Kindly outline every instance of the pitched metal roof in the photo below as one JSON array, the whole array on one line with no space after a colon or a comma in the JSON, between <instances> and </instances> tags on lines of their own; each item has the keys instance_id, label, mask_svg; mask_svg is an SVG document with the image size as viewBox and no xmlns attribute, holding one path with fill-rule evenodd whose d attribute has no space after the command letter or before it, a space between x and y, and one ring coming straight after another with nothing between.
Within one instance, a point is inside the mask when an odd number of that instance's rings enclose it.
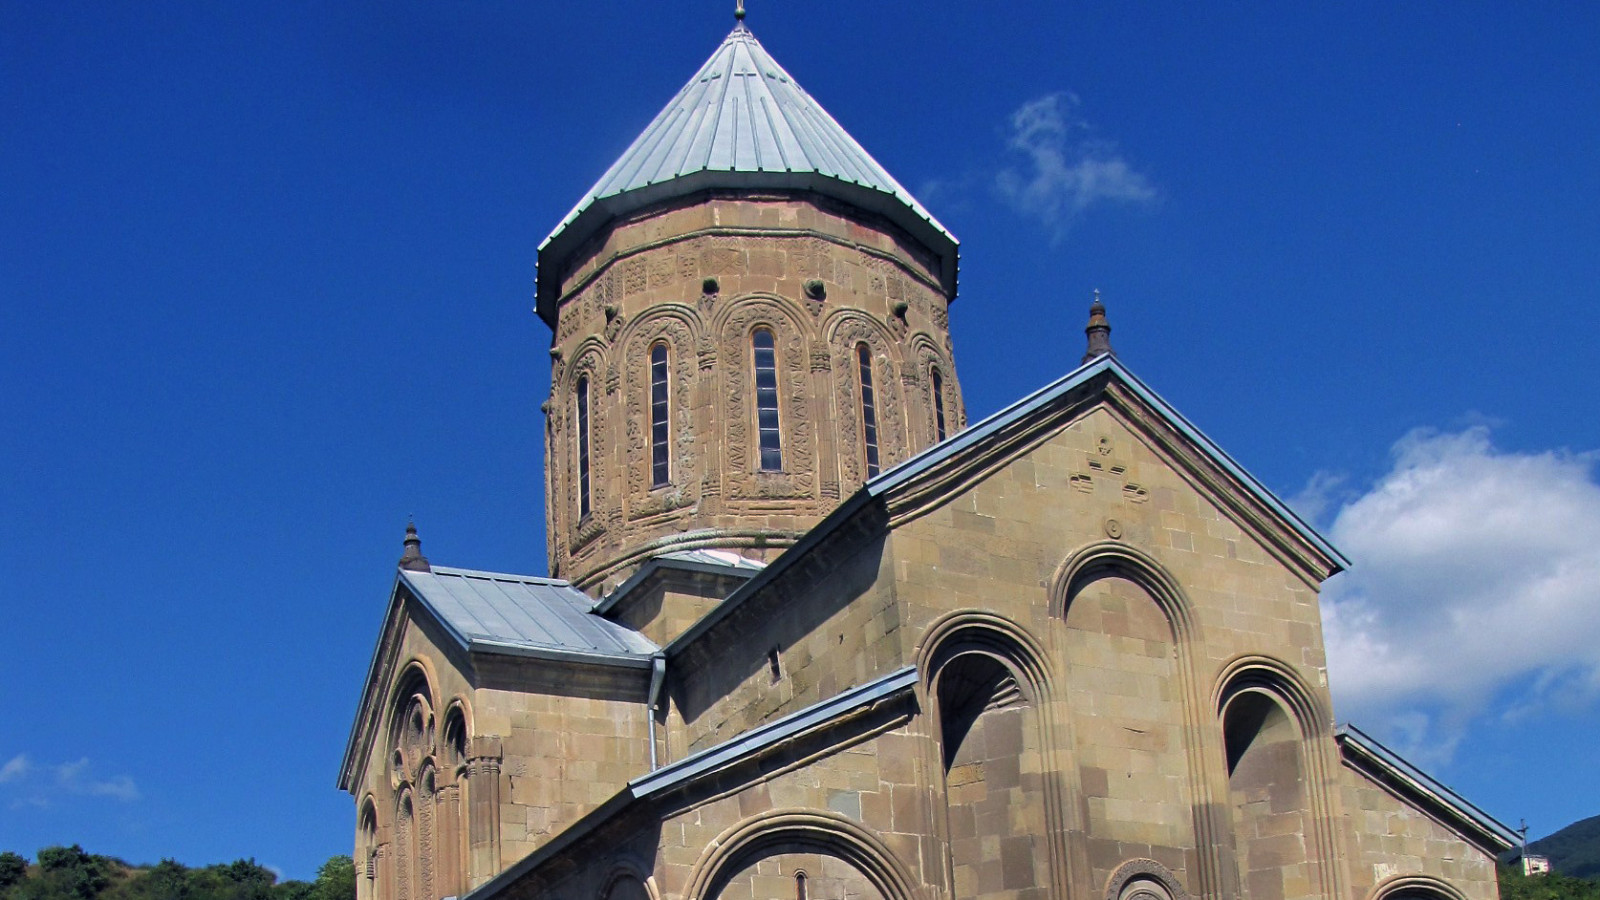
<instances>
[{"instance_id":1,"label":"pitched metal roof","mask_svg":"<svg viewBox=\"0 0 1600 900\"><path fill-rule=\"evenodd\" d=\"M431 572L400 571L399 579L465 650L645 668L658 648L644 636L589 612L594 601L566 581L434 566Z\"/></svg>"},{"instance_id":2,"label":"pitched metal roof","mask_svg":"<svg viewBox=\"0 0 1600 900\"><path fill-rule=\"evenodd\" d=\"M606 615L662 568L693 572L698 572L725 577L749 579L764 569L767 563L748 558L727 550L709 549L693 549L665 553L652 557L621 585L593 605L592 611L598 615Z\"/></svg>"},{"instance_id":3,"label":"pitched metal roof","mask_svg":"<svg viewBox=\"0 0 1600 900\"><path fill-rule=\"evenodd\" d=\"M1059 379L947 439L889 469L867 482L863 490L874 496L881 496L933 469L949 458L964 453L1100 375L1109 371L1235 479L1258 500L1284 520L1301 538L1327 556L1334 566L1334 573L1349 568L1349 560L1309 524L1116 358L1110 355L1103 355L1089 361Z\"/></svg>"},{"instance_id":4,"label":"pitched metal roof","mask_svg":"<svg viewBox=\"0 0 1600 900\"><path fill-rule=\"evenodd\" d=\"M1509 827L1467 800L1352 724L1345 723L1336 730L1335 737L1345 761L1379 776L1391 785L1411 795L1414 801L1422 803L1451 819L1459 826L1468 830L1495 854L1518 844L1518 834Z\"/></svg>"},{"instance_id":5,"label":"pitched metal roof","mask_svg":"<svg viewBox=\"0 0 1600 900\"><path fill-rule=\"evenodd\" d=\"M610 219L661 201L711 188L791 189L816 191L886 217L917 237L940 257L946 288L954 294L958 241L817 103L769 54L741 22L698 71L540 245L539 313L552 322L562 259Z\"/></svg>"}]
</instances>

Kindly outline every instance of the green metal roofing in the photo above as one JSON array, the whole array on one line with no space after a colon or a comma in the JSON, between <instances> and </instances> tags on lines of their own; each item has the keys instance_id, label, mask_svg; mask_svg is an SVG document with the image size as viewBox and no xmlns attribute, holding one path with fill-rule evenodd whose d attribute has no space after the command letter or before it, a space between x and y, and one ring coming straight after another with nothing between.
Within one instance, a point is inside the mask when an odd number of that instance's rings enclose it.
<instances>
[{"instance_id":1,"label":"green metal roofing","mask_svg":"<svg viewBox=\"0 0 1600 900\"><path fill-rule=\"evenodd\" d=\"M778 64L741 22L698 71L540 245L539 313L553 323L563 260L613 218L662 201L713 188L815 191L890 219L925 244L941 259L941 279L952 295L956 284L957 240L879 164Z\"/></svg>"}]
</instances>

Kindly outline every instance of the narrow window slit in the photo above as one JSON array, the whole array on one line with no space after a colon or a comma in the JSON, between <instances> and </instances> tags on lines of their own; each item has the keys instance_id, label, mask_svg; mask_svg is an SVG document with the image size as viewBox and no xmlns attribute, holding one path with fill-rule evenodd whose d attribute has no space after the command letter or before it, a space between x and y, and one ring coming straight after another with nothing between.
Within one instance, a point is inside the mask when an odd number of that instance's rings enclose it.
<instances>
[{"instance_id":1,"label":"narrow window slit","mask_svg":"<svg viewBox=\"0 0 1600 900\"><path fill-rule=\"evenodd\" d=\"M754 360L760 472L778 472L782 470L781 440L778 401L778 390L774 335L769 329L762 328L755 331L752 338Z\"/></svg>"},{"instance_id":2,"label":"narrow window slit","mask_svg":"<svg viewBox=\"0 0 1600 900\"><path fill-rule=\"evenodd\" d=\"M867 478L878 476L880 469L879 452L870 349L864 342L857 345L857 353L861 399L862 430Z\"/></svg>"},{"instance_id":3,"label":"narrow window slit","mask_svg":"<svg viewBox=\"0 0 1600 900\"><path fill-rule=\"evenodd\" d=\"M651 347L650 360L651 408L652 487L666 486L670 481L670 416L668 374L668 349L664 343L657 343Z\"/></svg>"}]
</instances>

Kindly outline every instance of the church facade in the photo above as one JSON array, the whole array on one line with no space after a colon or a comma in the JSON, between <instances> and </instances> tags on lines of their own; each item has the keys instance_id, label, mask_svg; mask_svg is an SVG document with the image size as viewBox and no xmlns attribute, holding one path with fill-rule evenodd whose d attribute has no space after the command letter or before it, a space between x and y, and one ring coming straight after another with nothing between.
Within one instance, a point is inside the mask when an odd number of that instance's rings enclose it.
<instances>
[{"instance_id":1,"label":"church facade","mask_svg":"<svg viewBox=\"0 0 1600 900\"><path fill-rule=\"evenodd\" d=\"M545 410L549 578L433 566L410 531L338 779L355 800L355 852L360 900L559 898L563 900L1235 900L1496 900L1494 855L1514 842L1511 831L1355 728L1334 726L1317 601L1319 586L1347 561L1111 353L1104 308L1093 305L1083 365L981 422L967 423L948 328L959 263L957 240L795 83L741 23L539 249L537 312L551 328L552 391Z\"/></svg>"}]
</instances>

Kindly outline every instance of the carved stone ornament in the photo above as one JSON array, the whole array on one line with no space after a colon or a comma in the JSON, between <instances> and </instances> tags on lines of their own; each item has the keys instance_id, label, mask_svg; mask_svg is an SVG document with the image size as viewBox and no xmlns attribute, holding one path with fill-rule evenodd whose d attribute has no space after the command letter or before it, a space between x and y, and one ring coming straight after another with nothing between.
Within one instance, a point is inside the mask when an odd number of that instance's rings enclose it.
<instances>
[{"instance_id":1,"label":"carved stone ornament","mask_svg":"<svg viewBox=\"0 0 1600 900\"><path fill-rule=\"evenodd\" d=\"M1103 900L1190 900L1190 897L1171 871L1157 861L1149 859L1134 859L1121 864L1108 880Z\"/></svg>"}]
</instances>

